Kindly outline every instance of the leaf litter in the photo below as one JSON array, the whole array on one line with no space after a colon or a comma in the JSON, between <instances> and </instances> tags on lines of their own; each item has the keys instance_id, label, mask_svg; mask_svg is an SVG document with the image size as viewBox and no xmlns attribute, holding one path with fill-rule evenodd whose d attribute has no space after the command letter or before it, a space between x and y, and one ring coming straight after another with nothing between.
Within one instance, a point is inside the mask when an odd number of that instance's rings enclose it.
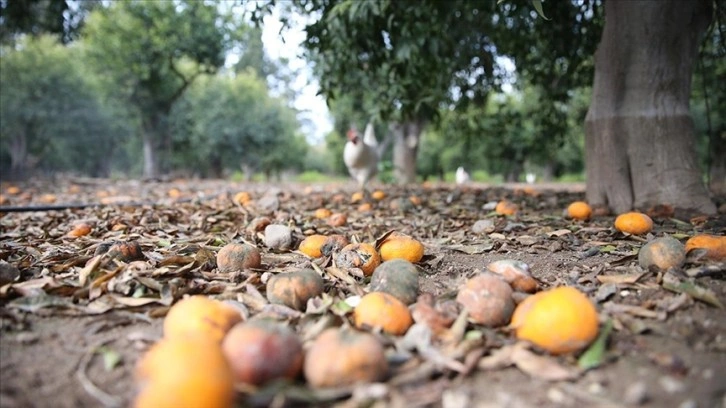
<instances>
[{"instance_id":1,"label":"leaf litter","mask_svg":"<svg viewBox=\"0 0 726 408\"><path fill-rule=\"evenodd\" d=\"M402 338L376 333L387 346L393 369L386 383L329 390L311 389L301 382L279 383L241 393L254 406L293 400L300 404L361 403L366 400L411 405L416 397L437 404L453 396L445 391L454 385L470 396L492 372L508 376L512 367L532 378L563 385L556 389L579 402L621 401L614 390L605 398L576 385L587 382L588 372L615 370L618 360L636 358L631 350L641 341L686 326L689 312L705 317L700 341L684 335L705 352L726 350L718 334L726 325L714 317L724 300L723 263L705 262L693 253L683 270L655 274L637 267L637 251L648 238L619 234L611 227L612 217L601 217L585 223L561 218L561 209L581 195L552 189L529 195L525 190L495 187L384 187L388 197L373 204L372 213L359 213L349 199L349 186L269 186L197 181L155 182L151 183L92 181L82 184L70 180L52 185L36 181L22 187L31 194L11 199L13 205L32 205L42 194L53 193L59 202L97 202L101 196L107 205L42 212L3 213L0 219L0 260L21 272L0 287L3 335L33 332L33 327L16 324L24 320L39 323L70 316L109 319L115 313L133 313L157 326L170 306L185 295L203 294L235 304L245 318L262 316L287 322L308 343L327 327L346 325L357 298L366 293L368 280L357 270L337 267L332 256L313 260L294 250L305 235L342 233L353 242L379 242L394 231L414 237L425 244L426 255L419 265L422 297L412 307L416 323ZM573 284L596 299L604 325L599 338L578 359L552 357L523 342L514 341L507 328L491 329L471 324L452 299L463 280L497 259L516 259L529 263L533 276L545 287ZM128 402L133 393L129 372L141 351L130 346L123 349L122 338L102 341L82 355L77 377L85 397L109 407ZM269 274L311 267L324 277L326 291L321 297L309 300L304 312L269 303L263 293ZM223 274L216 270L215 252L229 241L256 245L263 253L262 268ZM685 240L696 232L724 233L724 223L699 221L697 225L670 218L658 219L656 228ZM266 248L264 230L270 223L289 227L294 241L289 250ZM122 377L115 395L101 389L86 373L94 364L94 354L101 357L97 363L116 379ZM481 209L506 197L519 205L520 213L505 218ZM346 225L334 227L313 214L321 206L348 216ZM649 352L657 367L671 367L661 355L670 356L682 365L691 360L670 352ZM84 222L91 230L72 239L65 235ZM251 200L243 205L232 198L239 191L248 191ZM143 198L144 205L128 205L133 197ZM113 323L92 336L119 328ZM140 332L136 338L154 339ZM541 398L552 400L551 390ZM68 399L79 398L71 389Z\"/></svg>"}]
</instances>

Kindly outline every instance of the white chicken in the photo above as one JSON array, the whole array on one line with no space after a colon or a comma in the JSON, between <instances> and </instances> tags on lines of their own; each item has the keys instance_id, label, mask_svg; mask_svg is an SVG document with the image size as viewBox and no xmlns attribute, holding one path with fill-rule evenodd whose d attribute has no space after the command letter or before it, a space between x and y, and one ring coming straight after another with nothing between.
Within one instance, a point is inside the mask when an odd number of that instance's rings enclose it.
<instances>
[{"instance_id":1,"label":"white chicken","mask_svg":"<svg viewBox=\"0 0 726 408\"><path fill-rule=\"evenodd\" d=\"M354 129L350 129L347 133L348 140L344 148L344 161L350 174L358 183L360 188L363 189L366 183L376 175L378 167L378 143L375 136L372 123L368 123L362 140L359 132Z\"/></svg>"},{"instance_id":2,"label":"white chicken","mask_svg":"<svg viewBox=\"0 0 726 408\"><path fill-rule=\"evenodd\" d=\"M460 185L466 183L470 181L470 176L468 172L462 167L458 167L455 175L456 183Z\"/></svg>"}]
</instances>

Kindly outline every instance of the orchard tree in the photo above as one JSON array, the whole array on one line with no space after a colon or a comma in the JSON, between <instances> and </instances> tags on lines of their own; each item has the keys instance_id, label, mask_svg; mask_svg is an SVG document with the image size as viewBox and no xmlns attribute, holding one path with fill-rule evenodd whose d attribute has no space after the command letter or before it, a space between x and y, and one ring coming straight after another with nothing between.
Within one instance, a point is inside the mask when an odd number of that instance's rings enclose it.
<instances>
[{"instance_id":1,"label":"orchard tree","mask_svg":"<svg viewBox=\"0 0 726 408\"><path fill-rule=\"evenodd\" d=\"M269 96L266 83L251 70L233 76L221 75L200 77L174 108L170 120L175 148L174 163L180 170L194 168L206 177L221 177L224 171L243 169L247 173L260 171L270 177L288 169L301 170L306 152L306 144L302 136L296 133L298 126L294 111L286 106L282 100Z\"/></svg>"},{"instance_id":2,"label":"orchard tree","mask_svg":"<svg viewBox=\"0 0 726 408\"><path fill-rule=\"evenodd\" d=\"M607 206L617 213L662 203L711 215L716 211L702 180L702 172L698 165L695 147L696 140L689 105L692 78L700 41L712 18L712 0L666 0L658 1L605 1L605 27L595 57L595 73L592 102L586 120L587 199L593 205Z\"/></svg>"},{"instance_id":3,"label":"orchard tree","mask_svg":"<svg viewBox=\"0 0 726 408\"><path fill-rule=\"evenodd\" d=\"M3 172L15 178L23 178L36 169L51 171L77 171L92 175L107 175L110 170L107 155L111 155L119 132L117 124L111 117L111 112L104 107L91 79L84 75L84 67L80 62L78 50L61 45L55 36L41 35L36 37L24 36L12 47L2 47L0 66L0 152L3 157Z\"/></svg>"},{"instance_id":4,"label":"orchard tree","mask_svg":"<svg viewBox=\"0 0 726 408\"><path fill-rule=\"evenodd\" d=\"M510 55L515 59L518 71L535 85L554 89L551 103L565 103L570 90L582 85L581 78L586 78L593 53L593 27L598 28L599 4L596 0L547 2L544 12L558 19L544 21L530 8L528 18L539 23L519 25L507 17L510 10L533 4L524 0L483 1L358 2L354 1L298 0L299 9L315 13L319 19L307 26L307 46L318 65L324 95L332 97L341 92L371 92L389 118L398 115L415 123L430 116L422 113L443 103L478 102L497 81L494 57ZM593 102L587 120L587 147L588 199L595 205L605 205L617 212L663 203L713 214L715 209L701 180L693 145L695 141L688 105L693 67L700 38L710 19L712 0L664 1L605 1L605 26L594 62ZM507 47L518 35L527 40L523 46ZM545 50L551 40L554 53ZM467 84L481 91L472 93ZM553 132L561 133L561 127L554 127ZM549 31L537 30L549 26Z\"/></svg>"},{"instance_id":5,"label":"orchard tree","mask_svg":"<svg viewBox=\"0 0 726 408\"><path fill-rule=\"evenodd\" d=\"M224 63L225 53L233 44L237 30L215 4L190 0L168 1L152 1L130 0L110 3L108 7L96 10L88 18L83 37L88 55L98 73L107 79L107 88L135 108L140 119L144 166L143 173L145 177L156 177L160 171L159 154L162 149L169 151L171 147L171 137L168 131L168 116L174 104L199 75L213 73Z\"/></svg>"}]
</instances>

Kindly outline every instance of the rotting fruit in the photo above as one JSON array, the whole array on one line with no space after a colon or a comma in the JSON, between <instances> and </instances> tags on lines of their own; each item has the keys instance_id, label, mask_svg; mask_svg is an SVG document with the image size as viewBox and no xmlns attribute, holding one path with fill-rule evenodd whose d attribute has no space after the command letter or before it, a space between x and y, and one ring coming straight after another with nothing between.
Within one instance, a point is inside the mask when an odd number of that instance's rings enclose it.
<instances>
[{"instance_id":1,"label":"rotting fruit","mask_svg":"<svg viewBox=\"0 0 726 408\"><path fill-rule=\"evenodd\" d=\"M269 279L266 286L266 295L268 300L274 304L282 304L297 310L303 310L306 306L309 299L316 297L322 294L324 289L324 283L322 277L315 271L311 269L304 269L299 271L278 273Z\"/></svg>"},{"instance_id":2,"label":"rotting fruit","mask_svg":"<svg viewBox=\"0 0 726 408\"><path fill-rule=\"evenodd\" d=\"M259 250L254 246L248 244L230 243L221 248L216 257L218 270L223 273L236 272L252 268L252 269L261 267L261 258Z\"/></svg>"},{"instance_id":3,"label":"rotting fruit","mask_svg":"<svg viewBox=\"0 0 726 408\"><path fill-rule=\"evenodd\" d=\"M498 202L495 208L495 212L500 215L507 215L511 216L517 213L519 209L517 205L508 200L502 200Z\"/></svg>"},{"instance_id":4,"label":"rotting fruit","mask_svg":"<svg viewBox=\"0 0 726 408\"><path fill-rule=\"evenodd\" d=\"M651 231L653 226L653 220L645 214L638 212L629 212L627 213L621 214L615 219L614 224L615 228L619 231L635 235L639 235L647 233Z\"/></svg>"},{"instance_id":5,"label":"rotting fruit","mask_svg":"<svg viewBox=\"0 0 726 408\"><path fill-rule=\"evenodd\" d=\"M418 296L419 288L419 280L418 271L415 265L408 261L403 259L393 259L384 262L376 268L371 277L370 288L371 292L383 292L391 294L406 304L411 304L415 302Z\"/></svg>"},{"instance_id":6,"label":"rotting fruit","mask_svg":"<svg viewBox=\"0 0 726 408\"><path fill-rule=\"evenodd\" d=\"M203 337L162 339L150 348L139 361L136 367L135 375L139 390L133 402L133 408L170 408L191 407L226 408L233 406L234 392L234 384L233 375L218 343L211 339Z\"/></svg>"},{"instance_id":7,"label":"rotting fruit","mask_svg":"<svg viewBox=\"0 0 726 408\"><path fill-rule=\"evenodd\" d=\"M563 354L578 351L585 348L597 337L599 326L597 310L594 305L586 295L572 287L558 287L529 296L516 307L509 327L513 328L518 339L528 341L552 354Z\"/></svg>"},{"instance_id":8,"label":"rotting fruit","mask_svg":"<svg viewBox=\"0 0 726 408\"><path fill-rule=\"evenodd\" d=\"M381 381L387 376L388 366L383 347L378 339L371 334L344 328L329 328L322 332L314 341L306 354L304 364L304 374L309 384L315 387L337 387Z\"/></svg>"},{"instance_id":9,"label":"rotting fruit","mask_svg":"<svg viewBox=\"0 0 726 408\"><path fill-rule=\"evenodd\" d=\"M328 236L326 240L321 249L322 255L325 256L329 256L339 251L351 243L349 241L345 236L338 234L334 234L329 236Z\"/></svg>"},{"instance_id":10,"label":"rotting fruit","mask_svg":"<svg viewBox=\"0 0 726 408\"><path fill-rule=\"evenodd\" d=\"M528 265L524 262L517 260L505 259L492 262L487 265L487 270L500 276L515 290L518 291L530 293L534 293L538 287L537 281L531 276Z\"/></svg>"},{"instance_id":11,"label":"rotting fruit","mask_svg":"<svg viewBox=\"0 0 726 408\"><path fill-rule=\"evenodd\" d=\"M483 273L469 279L459 291L456 298L457 302L466 308L469 314L469 320L475 323L491 327L495 327L506 325L512 315L515 306L514 304L512 287L500 277L492 273Z\"/></svg>"},{"instance_id":12,"label":"rotting fruit","mask_svg":"<svg viewBox=\"0 0 726 408\"><path fill-rule=\"evenodd\" d=\"M693 250L699 249L704 251L704 258L714 260L718 261L726 259L726 236L717 236L706 234L699 234L688 239L685 245L685 249L687 253Z\"/></svg>"},{"instance_id":13,"label":"rotting fruit","mask_svg":"<svg viewBox=\"0 0 726 408\"><path fill-rule=\"evenodd\" d=\"M684 264L686 256L686 250L684 245L673 237L667 236L655 239L645 244L640 250L638 256L639 265L646 270L652 266L661 270L665 270L671 268L679 268Z\"/></svg>"},{"instance_id":14,"label":"rotting fruit","mask_svg":"<svg viewBox=\"0 0 726 408\"><path fill-rule=\"evenodd\" d=\"M582 221L589 220L592 214L592 209L588 203L581 201L576 201L567 206L567 213L568 217L573 219Z\"/></svg>"},{"instance_id":15,"label":"rotting fruit","mask_svg":"<svg viewBox=\"0 0 726 408\"><path fill-rule=\"evenodd\" d=\"M374 272L375 268L379 266L381 262L380 256L373 245L366 243L356 243L354 244L350 244L345 247L337 254L336 259L337 266L347 268L359 268L365 276L370 276Z\"/></svg>"},{"instance_id":16,"label":"rotting fruit","mask_svg":"<svg viewBox=\"0 0 726 408\"><path fill-rule=\"evenodd\" d=\"M421 242L413 238L403 235L393 234L380 243L379 248L382 261L387 261L393 259L403 259L414 263L418 262L423 258L424 252L424 247Z\"/></svg>"},{"instance_id":17,"label":"rotting fruit","mask_svg":"<svg viewBox=\"0 0 726 408\"><path fill-rule=\"evenodd\" d=\"M401 335L405 333L413 323L412 316L407 306L403 302L392 295L384 292L371 292L362 297L359 304L354 308L353 317L355 326L359 328L378 328L387 333L395 335Z\"/></svg>"},{"instance_id":18,"label":"rotting fruit","mask_svg":"<svg viewBox=\"0 0 726 408\"><path fill-rule=\"evenodd\" d=\"M198 336L207 337L219 342L231 327L242 320L242 315L236 308L223 302L199 295L183 298L171 307L164 320L163 329L165 338L192 337Z\"/></svg>"},{"instance_id":19,"label":"rotting fruit","mask_svg":"<svg viewBox=\"0 0 726 408\"><path fill-rule=\"evenodd\" d=\"M262 320L254 320L235 325L225 337L222 343L222 350L232 370L235 381L255 385L262 385L270 381L282 378L295 379L301 373L304 355L302 345L298 337L290 328L274 321Z\"/></svg>"}]
</instances>

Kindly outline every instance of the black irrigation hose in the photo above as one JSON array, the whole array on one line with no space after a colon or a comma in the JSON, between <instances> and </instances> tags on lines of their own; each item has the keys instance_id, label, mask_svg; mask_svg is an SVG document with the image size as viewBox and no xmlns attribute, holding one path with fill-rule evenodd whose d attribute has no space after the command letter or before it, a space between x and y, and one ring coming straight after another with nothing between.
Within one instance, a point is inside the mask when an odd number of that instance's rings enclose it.
<instances>
[{"instance_id":1,"label":"black irrigation hose","mask_svg":"<svg viewBox=\"0 0 726 408\"><path fill-rule=\"evenodd\" d=\"M0 206L0 213L28 212L60 211L70 209L79 209L105 207L132 207L155 206L162 205L158 202L130 202L108 203L77 203L50 205L24 206ZM178 204L190 202L201 199L198 197L193 198L186 198L173 201L173 204Z\"/></svg>"}]
</instances>

